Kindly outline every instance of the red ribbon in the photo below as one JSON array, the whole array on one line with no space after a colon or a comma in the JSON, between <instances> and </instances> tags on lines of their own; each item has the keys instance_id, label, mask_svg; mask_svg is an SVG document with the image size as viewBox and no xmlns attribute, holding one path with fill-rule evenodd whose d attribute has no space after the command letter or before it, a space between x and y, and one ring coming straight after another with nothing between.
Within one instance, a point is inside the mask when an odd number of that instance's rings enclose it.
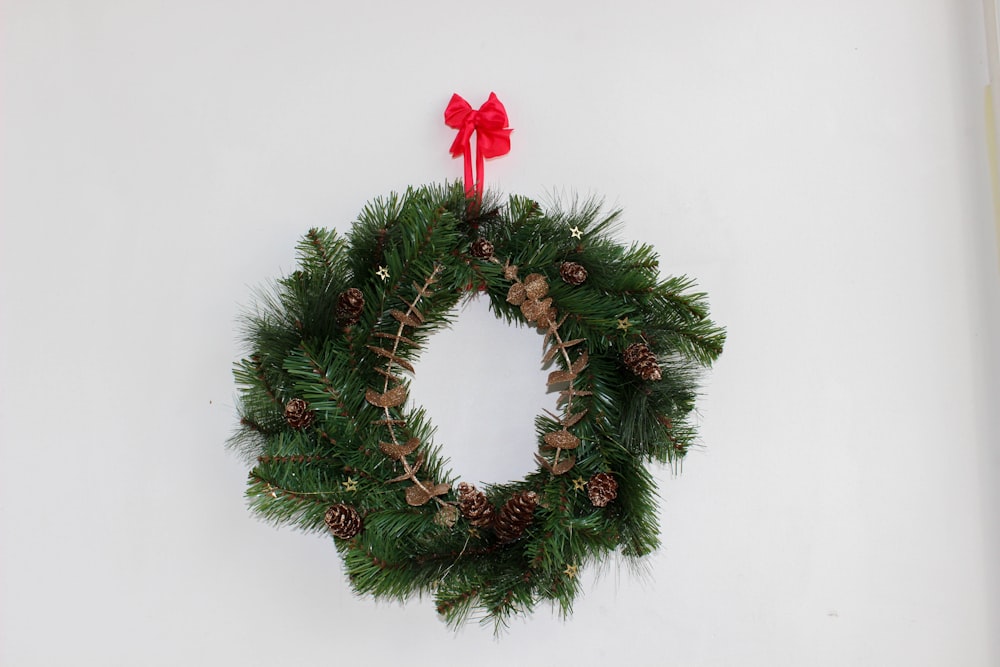
<instances>
[{"instance_id":1,"label":"red ribbon","mask_svg":"<svg viewBox=\"0 0 1000 667\"><path fill-rule=\"evenodd\" d=\"M477 110L473 110L467 101L457 94L453 95L444 113L445 124L459 131L450 149L453 158L464 154L464 180L466 193L469 198L475 196L477 200L482 197L484 164L485 158L499 157L510 152L510 141L509 136L512 130L507 128L508 118L504 106L492 91L487 101ZM475 182L473 180L471 146L472 133L477 133L476 150L477 165Z\"/></svg>"}]
</instances>

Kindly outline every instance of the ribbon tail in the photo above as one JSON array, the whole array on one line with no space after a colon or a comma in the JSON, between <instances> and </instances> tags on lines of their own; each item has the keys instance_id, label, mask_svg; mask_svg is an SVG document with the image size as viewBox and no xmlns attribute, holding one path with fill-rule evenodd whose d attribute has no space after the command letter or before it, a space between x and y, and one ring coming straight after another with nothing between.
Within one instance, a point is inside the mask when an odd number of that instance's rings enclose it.
<instances>
[{"instance_id":1,"label":"ribbon tail","mask_svg":"<svg viewBox=\"0 0 1000 667\"><path fill-rule=\"evenodd\" d=\"M473 173L471 149L471 141L466 146L464 153L464 184L467 198L473 197L475 190L475 185L473 179ZM477 147L477 154L478 152L478 145Z\"/></svg>"},{"instance_id":2,"label":"ribbon tail","mask_svg":"<svg viewBox=\"0 0 1000 667\"><path fill-rule=\"evenodd\" d=\"M477 132L477 138L476 155L477 159L476 180L475 195L477 204L481 203L483 192L483 187L485 162L485 158L482 150L480 150L479 141L479 135Z\"/></svg>"}]
</instances>

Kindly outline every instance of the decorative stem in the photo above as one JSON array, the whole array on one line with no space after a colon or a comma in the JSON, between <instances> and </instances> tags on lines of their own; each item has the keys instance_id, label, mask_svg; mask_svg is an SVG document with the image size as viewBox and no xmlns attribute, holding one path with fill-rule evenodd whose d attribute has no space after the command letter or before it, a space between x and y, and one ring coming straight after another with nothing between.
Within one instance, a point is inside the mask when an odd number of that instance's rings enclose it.
<instances>
[{"instance_id":1,"label":"decorative stem","mask_svg":"<svg viewBox=\"0 0 1000 667\"><path fill-rule=\"evenodd\" d=\"M385 368L384 381L382 392L388 392L392 368L394 364L400 342L403 338L405 324L401 321L393 339L392 356L388 357ZM419 312L416 307L422 297L429 294L428 289L436 280L443 267L438 263L426 280L423 286L418 289L416 297L409 306L404 316L412 317ZM431 491L416 476L416 472L408 461L407 455L403 454L399 459L402 464L407 476L424 492L431 496ZM400 421L393 418L388 407L383 407L385 418L384 423L388 430L393 444L398 446L401 444L397 437L394 425ZM435 496L434 498L440 504L446 504Z\"/></svg>"}]
</instances>

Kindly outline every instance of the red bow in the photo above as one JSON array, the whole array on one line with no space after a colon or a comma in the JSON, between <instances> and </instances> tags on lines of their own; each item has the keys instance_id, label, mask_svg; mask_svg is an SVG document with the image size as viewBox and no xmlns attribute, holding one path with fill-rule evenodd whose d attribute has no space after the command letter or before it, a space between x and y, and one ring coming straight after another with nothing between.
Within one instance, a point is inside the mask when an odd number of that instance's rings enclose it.
<instances>
[{"instance_id":1,"label":"red bow","mask_svg":"<svg viewBox=\"0 0 1000 667\"><path fill-rule=\"evenodd\" d=\"M499 157L510 152L510 141L509 136L512 130L507 128L508 118L504 106L492 91L487 101L477 110L473 110L467 101L457 94L453 95L444 113L445 122L448 126L460 130L449 150L454 158L464 154L464 179L467 196L481 198L484 164L485 158ZM477 160L476 181L473 181L471 148L471 136L477 132L476 156Z\"/></svg>"}]
</instances>

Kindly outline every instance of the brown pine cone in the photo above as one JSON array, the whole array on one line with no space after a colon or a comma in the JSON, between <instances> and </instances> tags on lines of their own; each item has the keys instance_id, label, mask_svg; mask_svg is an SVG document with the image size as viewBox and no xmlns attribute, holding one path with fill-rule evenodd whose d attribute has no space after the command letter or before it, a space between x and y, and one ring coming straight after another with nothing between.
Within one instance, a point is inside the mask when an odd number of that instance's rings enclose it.
<instances>
[{"instance_id":1,"label":"brown pine cone","mask_svg":"<svg viewBox=\"0 0 1000 667\"><path fill-rule=\"evenodd\" d=\"M309 427L315 419L315 412L309 409L308 403L302 399L298 398L292 398L286 405L284 411L284 418L290 427L301 430Z\"/></svg>"},{"instance_id":2,"label":"brown pine cone","mask_svg":"<svg viewBox=\"0 0 1000 667\"><path fill-rule=\"evenodd\" d=\"M364 299L362 291L352 287L343 292L339 295L336 310L337 319L341 324L350 325L356 324L359 320L364 308Z\"/></svg>"},{"instance_id":3,"label":"brown pine cone","mask_svg":"<svg viewBox=\"0 0 1000 667\"><path fill-rule=\"evenodd\" d=\"M581 264L574 262L563 262L560 267L560 275L563 281L571 285L577 286L585 282L588 276L588 272Z\"/></svg>"},{"instance_id":4,"label":"brown pine cone","mask_svg":"<svg viewBox=\"0 0 1000 667\"><path fill-rule=\"evenodd\" d=\"M349 539L360 533L363 527L363 519L354 507L344 504L337 504L330 507L325 514L325 522L328 527L334 536L343 539Z\"/></svg>"},{"instance_id":5,"label":"brown pine cone","mask_svg":"<svg viewBox=\"0 0 1000 667\"><path fill-rule=\"evenodd\" d=\"M657 381L661 379L661 370L657 362L656 357L646 344L641 342L637 342L625 349L623 353L623 360L625 364L631 371L645 380L650 381Z\"/></svg>"},{"instance_id":6,"label":"brown pine cone","mask_svg":"<svg viewBox=\"0 0 1000 667\"><path fill-rule=\"evenodd\" d=\"M533 519L534 512L538 503L538 495L533 491L526 491L515 494L501 507L494 524L494 531L501 542L512 542L520 538Z\"/></svg>"},{"instance_id":7,"label":"brown pine cone","mask_svg":"<svg viewBox=\"0 0 1000 667\"><path fill-rule=\"evenodd\" d=\"M495 512L493 507L485 495L473 485L463 482L458 486L459 496L459 507L463 516L467 519L472 526L479 527L488 527L493 523Z\"/></svg>"},{"instance_id":8,"label":"brown pine cone","mask_svg":"<svg viewBox=\"0 0 1000 667\"><path fill-rule=\"evenodd\" d=\"M470 247L470 253L475 257L482 259L488 259L492 257L494 253L494 247L491 242L484 238L480 237L473 241Z\"/></svg>"},{"instance_id":9,"label":"brown pine cone","mask_svg":"<svg viewBox=\"0 0 1000 667\"><path fill-rule=\"evenodd\" d=\"M604 507L617 497L618 482L610 473L602 472L594 475L589 481L587 485L588 496L592 504L597 507Z\"/></svg>"}]
</instances>

